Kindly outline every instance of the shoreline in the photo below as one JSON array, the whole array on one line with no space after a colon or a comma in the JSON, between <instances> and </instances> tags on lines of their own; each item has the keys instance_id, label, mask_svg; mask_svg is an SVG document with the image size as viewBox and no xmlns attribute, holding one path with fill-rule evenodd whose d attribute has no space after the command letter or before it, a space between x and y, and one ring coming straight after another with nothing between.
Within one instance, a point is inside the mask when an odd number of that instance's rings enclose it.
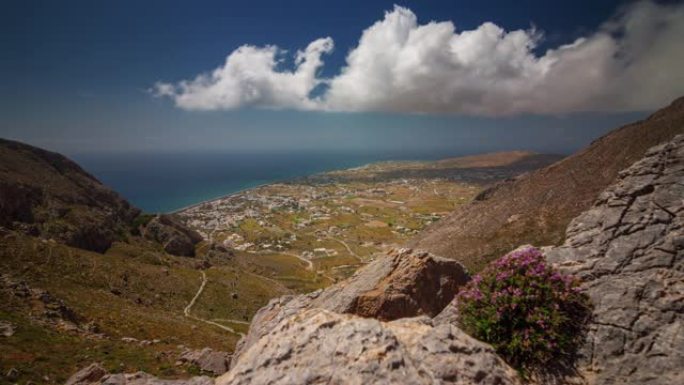
<instances>
[{"instance_id":1,"label":"shoreline","mask_svg":"<svg viewBox=\"0 0 684 385\"><path fill-rule=\"evenodd\" d=\"M283 181L271 181L273 182L264 183L250 187L243 188L228 194L198 202L172 211L166 212L163 214L176 214L205 204L210 203L227 198L229 198L235 195L243 193L247 191L260 188L274 184L279 183L283 183Z\"/></svg>"},{"instance_id":2,"label":"shoreline","mask_svg":"<svg viewBox=\"0 0 684 385\"><path fill-rule=\"evenodd\" d=\"M397 162L405 162L411 160L385 160L383 161L372 162L353 167L332 169L324 171L306 175L283 179L273 181L256 185L251 187L247 187L221 196L201 201L172 211L165 212L162 214L177 214L183 211L191 209L205 204L232 197L232 196L256 189L280 183L290 183L299 180L305 179L313 176L331 173L334 172L359 169L380 163Z\"/></svg>"}]
</instances>

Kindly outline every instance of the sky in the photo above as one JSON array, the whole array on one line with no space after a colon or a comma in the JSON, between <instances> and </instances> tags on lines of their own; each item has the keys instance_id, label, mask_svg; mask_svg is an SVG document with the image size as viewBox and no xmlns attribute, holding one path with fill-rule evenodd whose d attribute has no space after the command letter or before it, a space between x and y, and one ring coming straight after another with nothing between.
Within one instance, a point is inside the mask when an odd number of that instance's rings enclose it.
<instances>
[{"instance_id":1,"label":"sky","mask_svg":"<svg viewBox=\"0 0 684 385\"><path fill-rule=\"evenodd\" d=\"M684 93L684 50L680 49L684 28L683 2L567 1L324 1L179 1L171 0L65 1L4 0L0 14L0 135L68 154L147 152L228 152L325 150L450 151L468 153L491 150L516 149L568 153L611 129L644 116Z\"/></svg>"}]
</instances>

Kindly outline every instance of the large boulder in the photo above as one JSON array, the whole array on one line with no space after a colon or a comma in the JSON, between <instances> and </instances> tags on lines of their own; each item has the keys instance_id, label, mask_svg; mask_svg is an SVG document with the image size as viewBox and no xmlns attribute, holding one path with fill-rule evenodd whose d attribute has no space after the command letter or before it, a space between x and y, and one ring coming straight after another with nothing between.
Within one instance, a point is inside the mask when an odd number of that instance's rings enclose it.
<instances>
[{"instance_id":1,"label":"large boulder","mask_svg":"<svg viewBox=\"0 0 684 385\"><path fill-rule=\"evenodd\" d=\"M195 245L203 239L200 234L181 223L174 215L162 214L154 217L140 230L142 235L148 239L160 243L163 247L165 251L171 254L181 256L195 256Z\"/></svg>"},{"instance_id":2,"label":"large boulder","mask_svg":"<svg viewBox=\"0 0 684 385\"><path fill-rule=\"evenodd\" d=\"M306 309L318 308L340 313L349 313L365 317L387 320L424 315L432 317L440 312L452 299L460 287L469 280L469 276L461 264L455 261L442 258L424 252L407 249L399 249L391 252L360 269L351 277L328 288L304 295L284 297L273 299L254 316L248 335L242 338L237 346L233 361L283 320Z\"/></svg>"},{"instance_id":3,"label":"large boulder","mask_svg":"<svg viewBox=\"0 0 684 385\"><path fill-rule=\"evenodd\" d=\"M670 142L650 149L644 158L619 174L618 182L603 192L592 208L573 220L567 230L567 238L563 246L546 250L547 258L565 272L576 274L584 281L582 285L594 304L594 315L591 324L581 366L590 382L598 384L684 384L684 136L678 135Z\"/></svg>"},{"instance_id":4,"label":"large boulder","mask_svg":"<svg viewBox=\"0 0 684 385\"><path fill-rule=\"evenodd\" d=\"M473 339L454 326L445 324L434 327L427 317L384 322L373 319L335 313L321 309L311 309L282 320L266 335L245 352L231 371L215 380L217 385L264 384L493 384L502 385L519 383L517 373L498 357L490 346Z\"/></svg>"}]
</instances>

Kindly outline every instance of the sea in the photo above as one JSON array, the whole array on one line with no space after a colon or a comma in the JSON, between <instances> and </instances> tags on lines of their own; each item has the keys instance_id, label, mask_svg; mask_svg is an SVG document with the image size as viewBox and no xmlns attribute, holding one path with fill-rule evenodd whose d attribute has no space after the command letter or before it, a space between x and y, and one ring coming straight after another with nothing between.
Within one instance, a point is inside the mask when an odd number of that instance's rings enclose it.
<instances>
[{"instance_id":1,"label":"sea","mask_svg":"<svg viewBox=\"0 0 684 385\"><path fill-rule=\"evenodd\" d=\"M182 208L265 184L293 179L327 171L356 167L379 161L394 160L433 160L462 155L443 151L377 151L326 151L207 153L116 153L71 155L85 170L116 191L134 205L149 213L173 212Z\"/></svg>"}]
</instances>

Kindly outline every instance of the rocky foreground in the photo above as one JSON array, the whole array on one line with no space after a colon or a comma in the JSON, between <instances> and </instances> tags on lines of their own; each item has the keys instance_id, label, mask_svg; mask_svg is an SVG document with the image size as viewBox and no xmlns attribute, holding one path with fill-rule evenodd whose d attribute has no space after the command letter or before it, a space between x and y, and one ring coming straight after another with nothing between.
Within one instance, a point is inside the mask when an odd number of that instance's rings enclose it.
<instances>
[{"instance_id":1,"label":"rocky foreground","mask_svg":"<svg viewBox=\"0 0 684 385\"><path fill-rule=\"evenodd\" d=\"M421 252L399 250L366 266L348 280L318 292L273 300L257 314L247 336L241 341L228 373L214 380L202 376L188 380L164 381L143 374L109 375L96 365L76 374L68 384L363 384L367 383L448 384L517 384L522 380L487 344L477 341L458 329L455 307L449 300L468 279L467 273L459 263ZM547 258L563 270L577 274L584 280L583 287L594 303L594 312L588 337L574 377L559 380L586 384L672 384L684 382L684 236L682 232L684 205L684 136L680 135L673 140L649 150L644 158L621 173L616 183L605 190L591 208L573 220L567 230L567 240L563 246L546 249Z\"/></svg>"}]
</instances>

